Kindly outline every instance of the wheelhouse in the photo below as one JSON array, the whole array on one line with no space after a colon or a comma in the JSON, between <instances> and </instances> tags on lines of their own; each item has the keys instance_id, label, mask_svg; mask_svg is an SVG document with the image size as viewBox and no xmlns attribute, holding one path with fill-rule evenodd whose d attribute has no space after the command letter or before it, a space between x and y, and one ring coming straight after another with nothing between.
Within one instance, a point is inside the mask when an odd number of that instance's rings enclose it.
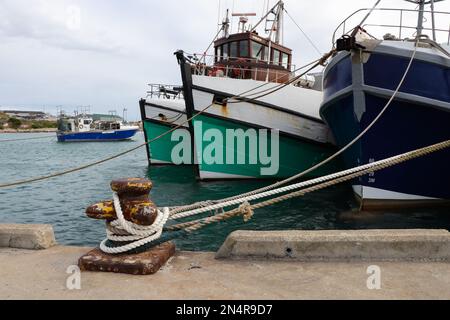
<instances>
[{"instance_id":1,"label":"wheelhouse","mask_svg":"<svg viewBox=\"0 0 450 320\"><path fill-rule=\"evenodd\" d=\"M235 78L274 82L286 82L289 78L292 67L292 50L279 44L273 42L261 37L255 32L245 32L230 35L229 37L217 39L214 43L214 66L209 70L208 75L215 76L222 76Z\"/></svg>"}]
</instances>

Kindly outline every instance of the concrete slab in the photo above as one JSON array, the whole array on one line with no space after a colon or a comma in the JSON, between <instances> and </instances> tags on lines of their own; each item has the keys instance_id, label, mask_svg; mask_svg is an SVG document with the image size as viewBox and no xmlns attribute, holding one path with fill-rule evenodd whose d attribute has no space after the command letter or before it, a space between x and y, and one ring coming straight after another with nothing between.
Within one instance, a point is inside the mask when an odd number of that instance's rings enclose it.
<instances>
[{"instance_id":1,"label":"concrete slab","mask_svg":"<svg viewBox=\"0 0 450 320\"><path fill-rule=\"evenodd\" d=\"M253 258L264 259L283 259L305 261L346 261L359 260L396 261L404 260L417 261L450 261L450 233L446 230L360 230L342 231L338 230L324 231L300 231L238 231L231 233L215 256L220 259L232 258L245 259Z\"/></svg>"},{"instance_id":2,"label":"concrete slab","mask_svg":"<svg viewBox=\"0 0 450 320\"><path fill-rule=\"evenodd\" d=\"M216 260L213 253L178 252L157 274L137 277L123 274L88 272L82 272L80 279L80 290L70 290L66 285L75 274L71 273L79 258L92 248L67 247L57 246L46 250L36 251L0 248L0 299L85 299L222 299L226 300L243 299L249 300L258 299L450 299L450 264L439 262L380 262L374 261L360 262L312 262L284 261ZM381 288L377 290L368 289L367 283L374 265L379 267Z\"/></svg>"},{"instance_id":3,"label":"concrete slab","mask_svg":"<svg viewBox=\"0 0 450 320\"><path fill-rule=\"evenodd\" d=\"M0 247L6 247L23 249L38 250L46 249L56 245L56 242L53 229L51 225L11 224L0 224Z\"/></svg>"}]
</instances>

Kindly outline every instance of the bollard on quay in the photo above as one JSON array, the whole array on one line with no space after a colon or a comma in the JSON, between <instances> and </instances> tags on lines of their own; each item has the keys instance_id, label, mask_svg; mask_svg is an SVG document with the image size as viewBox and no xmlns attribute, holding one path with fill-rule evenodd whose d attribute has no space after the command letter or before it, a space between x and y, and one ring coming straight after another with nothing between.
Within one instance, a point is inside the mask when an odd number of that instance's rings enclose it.
<instances>
[{"instance_id":1,"label":"bollard on quay","mask_svg":"<svg viewBox=\"0 0 450 320\"><path fill-rule=\"evenodd\" d=\"M104 252L99 248L93 249L79 259L78 264L82 271L89 271L123 273L137 275L147 275L156 273L175 253L175 246L173 242L167 242L154 246L148 244L121 254L109 254ZM154 223L158 213L157 207L149 197L153 184L150 180L141 178L127 178L115 180L111 182L111 188L120 198L120 204L125 220L140 226L150 226ZM86 215L90 218L100 220L105 220L107 225L117 219L116 211L113 200L107 200L90 206L86 210ZM123 245L125 243L108 240L107 243L111 247Z\"/></svg>"}]
</instances>

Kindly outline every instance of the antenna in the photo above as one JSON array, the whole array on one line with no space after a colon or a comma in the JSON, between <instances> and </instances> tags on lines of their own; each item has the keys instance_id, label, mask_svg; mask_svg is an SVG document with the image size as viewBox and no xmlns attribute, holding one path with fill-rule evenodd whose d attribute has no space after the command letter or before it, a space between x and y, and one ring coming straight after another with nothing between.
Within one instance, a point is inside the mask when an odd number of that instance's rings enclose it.
<instances>
[{"instance_id":1,"label":"antenna","mask_svg":"<svg viewBox=\"0 0 450 320\"><path fill-rule=\"evenodd\" d=\"M239 21L238 32L240 32L244 33L246 30L245 31L245 26L249 19L248 18L248 17L258 15L255 13L232 13L232 17L240 17Z\"/></svg>"},{"instance_id":2,"label":"antenna","mask_svg":"<svg viewBox=\"0 0 450 320\"><path fill-rule=\"evenodd\" d=\"M227 9L226 13L226 17L224 19L222 23L222 27L223 35L224 38L228 38L229 34L230 24L229 13L229 9Z\"/></svg>"}]
</instances>

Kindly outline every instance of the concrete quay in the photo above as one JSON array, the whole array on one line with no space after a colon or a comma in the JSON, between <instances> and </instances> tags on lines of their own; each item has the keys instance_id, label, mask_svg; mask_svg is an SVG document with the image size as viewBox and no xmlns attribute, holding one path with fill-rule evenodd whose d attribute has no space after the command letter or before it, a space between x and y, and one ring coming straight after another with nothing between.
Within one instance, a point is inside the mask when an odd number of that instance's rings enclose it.
<instances>
[{"instance_id":1,"label":"concrete quay","mask_svg":"<svg viewBox=\"0 0 450 320\"><path fill-rule=\"evenodd\" d=\"M241 231L231 234L219 252L220 259L212 252L188 252L178 251L157 274L146 276L135 276L113 273L81 272L79 280L80 290L71 286L74 270L79 258L93 248L55 246L42 250L30 250L14 248L0 248L0 299L151 299L222 299L226 300L283 299L450 299L450 263L448 259L450 235L447 231L437 230L378 230L366 234L358 232L299 231L259 233ZM309 252L320 254L320 259L307 259L301 250L302 242ZM397 256L391 254L414 248L413 254L422 253L416 259L409 254ZM291 254L281 256L281 252L286 253L286 248L292 248ZM384 250L379 250L381 241L384 237ZM344 237L353 245L345 244ZM275 255L267 255L268 250ZM428 250L429 259L425 256Z\"/></svg>"}]
</instances>

